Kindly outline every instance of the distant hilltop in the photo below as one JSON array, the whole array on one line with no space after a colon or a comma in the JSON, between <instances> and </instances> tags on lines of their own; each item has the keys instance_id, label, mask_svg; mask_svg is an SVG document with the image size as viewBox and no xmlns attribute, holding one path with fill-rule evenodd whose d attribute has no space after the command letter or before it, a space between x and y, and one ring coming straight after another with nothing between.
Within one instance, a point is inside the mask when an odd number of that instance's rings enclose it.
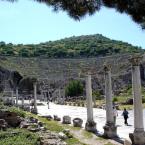
<instances>
[{"instance_id":1,"label":"distant hilltop","mask_svg":"<svg viewBox=\"0 0 145 145\"><path fill-rule=\"evenodd\" d=\"M37 44L33 44L25 45L21 44L15 45L11 43L7 44L4 42L0 42L0 55L3 56L15 56L15 57L19 56L24 57L34 57L53 58L79 58L92 57L96 57L112 55L116 54L133 53L144 53L145 51L145 50L140 47L137 47L127 43L120 41L112 40L100 34L95 34L97 35L91 35L75 36L55 41L51 41L43 43Z\"/></svg>"},{"instance_id":2,"label":"distant hilltop","mask_svg":"<svg viewBox=\"0 0 145 145\"><path fill-rule=\"evenodd\" d=\"M81 75L85 74L88 70L93 73L92 79L93 89L97 89L103 92L104 88L104 75L102 71L104 63L109 63L112 67L112 78L113 92L117 94L117 93L131 85L131 66L128 60L134 53L139 53L144 54L145 50L139 47L135 47L130 44L119 41L111 40L99 34L94 35L90 35L66 38L61 40L55 41L50 41L45 43L41 43L36 45L25 45L19 44L20 45L7 44L3 43L5 42L0 42L0 66L1 66L11 71L16 71L20 73L24 77L35 77L40 80L42 79L47 81L48 83L52 83L59 87L64 88L71 78L76 79L80 79ZM142 61L141 72L142 83L145 87L145 54Z\"/></svg>"}]
</instances>

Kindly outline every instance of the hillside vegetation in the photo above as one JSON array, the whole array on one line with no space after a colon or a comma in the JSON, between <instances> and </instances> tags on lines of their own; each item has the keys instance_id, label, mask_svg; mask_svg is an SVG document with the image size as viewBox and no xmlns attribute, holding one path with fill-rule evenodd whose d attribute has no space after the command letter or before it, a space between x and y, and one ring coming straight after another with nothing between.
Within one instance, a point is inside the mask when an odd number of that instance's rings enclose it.
<instances>
[{"instance_id":1,"label":"hillside vegetation","mask_svg":"<svg viewBox=\"0 0 145 145\"><path fill-rule=\"evenodd\" d=\"M121 41L112 40L103 36L99 34L95 34L97 35L91 35L81 36L75 37L75 36L68 38L63 39L56 41L50 41L45 43L41 43L36 45L33 44L27 45L20 44L16 45L10 44L12 43L7 44L4 42L0 42L0 55L11 56L33 57L36 57L41 56L47 58L74 58L89 57L104 56L116 54L129 53L140 52L144 52L144 50L139 47L132 46L131 44L125 43Z\"/></svg>"}]
</instances>

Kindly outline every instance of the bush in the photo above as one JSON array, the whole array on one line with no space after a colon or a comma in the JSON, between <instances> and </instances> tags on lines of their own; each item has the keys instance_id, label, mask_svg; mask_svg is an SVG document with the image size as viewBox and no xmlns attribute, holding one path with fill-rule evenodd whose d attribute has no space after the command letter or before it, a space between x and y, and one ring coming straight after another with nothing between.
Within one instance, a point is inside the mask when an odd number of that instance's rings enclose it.
<instances>
[{"instance_id":1,"label":"bush","mask_svg":"<svg viewBox=\"0 0 145 145\"><path fill-rule=\"evenodd\" d=\"M145 103L145 98L142 98L142 103Z\"/></svg>"},{"instance_id":2,"label":"bush","mask_svg":"<svg viewBox=\"0 0 145 145\"><path fill-rule=\"evenodd\" d=\"M82 95L83 91L83 86L81 82L77 80L72 80L65 89L65 95L68 96L72 96L70 97Z\"/></svg>"},{"instance_id":3,"label":"bush","mask_svg":"<svg viewBox=\"0 0 145 145\"><path fill-rule=\"evenodd\" d=\"M22 110L15 107L10 107L9 106L8 111L17 113L17 115L24 118L26 115L25 111Z\"/></svg>"},{"instance_id":4,"label":"bush","mask_svg":"<svg viewBox=\"0 0 145 145\"><path fill-rule=\"evenodd\" d=\"M114 97L112 101L114 102L118 102L118 98L116 97Z\"/></svg>"}]
</instances>

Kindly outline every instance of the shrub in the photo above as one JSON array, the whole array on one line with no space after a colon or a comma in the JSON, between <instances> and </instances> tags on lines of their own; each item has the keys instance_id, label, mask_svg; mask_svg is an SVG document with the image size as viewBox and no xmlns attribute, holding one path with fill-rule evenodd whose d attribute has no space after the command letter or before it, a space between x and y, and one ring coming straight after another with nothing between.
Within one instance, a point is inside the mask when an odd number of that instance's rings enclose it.
<instances>
[{"instance_id":1,"label":"shrub","mask_svg":"<svg viewBox=\"0 0 145 145\"><path fill-rule=\"evenodd\" d=\"M115 102L119 101L118 100L117 96L116 98L115 96L112 101Z\"/></svg>"},{"instance_id":2,"label":"shrub","mask_svg":"<svg viewBox=\"0 0 145 145\"><path fill-rule=\"evenodd\" d=\"M70 97L82 95L83 91L83 86L81 82L77 80L72 80L65 89L65 95L68 96L72 96Z\"/></svg>"},{"instance_id":3,"label":"shrub","mask_svg":"<svg viewBox=\"0 0 145 145\"><path fill-rule=\"evenodd\" d=\"M142 103L145 103L145 98L143 96L142 101Z\"/></svg>"},{"instance_id":4,"label":"shrub","mask_svg":"<svg viewBox=\"0 0 145 145\"><path fill-rule=\"evenodd\" d=\"M8 111L17 113L17 115L24 118L26 116L26 112L22 110L15 107L10 107L9 106Z\"/></svg>"}]
</instances>

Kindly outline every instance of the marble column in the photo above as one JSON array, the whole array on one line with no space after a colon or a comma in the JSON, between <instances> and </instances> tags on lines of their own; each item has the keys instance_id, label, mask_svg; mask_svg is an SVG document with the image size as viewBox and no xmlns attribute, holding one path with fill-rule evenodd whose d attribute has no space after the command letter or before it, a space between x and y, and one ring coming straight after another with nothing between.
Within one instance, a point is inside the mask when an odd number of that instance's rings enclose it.
<instances>
[{"instance_id":1,"label":"marble column","mask_svg":"<svg viewBox=\"0 0 145 145\"><path fill-rule=\"evenodd\" d=\"M34 108L33 113L37 114L37 83L33 83L34 95Z\"/></svg>"},{"instance_id":2,"label":"marble column","mask_svg":"<svg viewBox=\"0 0 145 145\"><path fill-rule=\"evenodd\" d=\"M86 94L87 108L87 121L85 125L85 129L88 131L92 132L96 132L97 131L96 128L96 124L93 119L93 107L92 102L93 104L92 99L92 90L91 79L91 75L87 75L86 78Z\"/></svg>"},{"instance_id":3,"label":"marble column","mask_svg":"<svg viewBox=\"0 0 145 145\"><path fill-rule=\"evenodd\" d=\"M18 91L18 87L16 87L16 105L18 108L18 94L19 96Z\"/></svg>"},{"instance_id":4,"label":"marble column","mask_svg":"<svg viewBox=\"0 0 145 145\"><path fill-rule=\"evenodd\" d=\"M57 99L59 105L60 104L62 103L61 92L59 87L58 92L58 101Z\"/></svg>"},{"instance_id":5,"label":"marble column","mask_svg":"<svg viewBox=\"0 0 145 145\"><path fill-rule=\"evenodd\" d=\"M13 90L11 92L11 96L12 104L15 105L15 101L14 97Z\"/></svg>"},{"instance_id":6,"label":"marble column","mask_svg":"<svg viewBox=\"0 0 145 145\"><path fill-rule=\"evenodd\" d=\"M117 127L115 125L113 115L113 111L112 96L112 89L111 74L111 69L109 65L105 65L104 68L105 84L105 89L106 105L106 123L104 127L103 126L104 130L104 136L108 138L113 138L117 136Z\"/></svg>"},{"instance_id":7,"label":"marble column","mask_svg":"<svg viewBox=\"0 0 145 145\"><path fill-rule=\"evenodd\" d=\"M22 96L22 108L24 108L24 96Z\"/></svg>"},{"instance_id":8,"label":"marble column","mask_svg":"<svg viewBox=\"0 0 145 145\"><path fill-rule=\"evenodd\" d=\"M141 87L141 83L140 70L140 66L141 58L143 57L137 56L132 58L131 57L130 61L132 65L132 85L134 101L134 132L129 134L130 138L131 138L132 142L133 145L145 145L145 135L143 121L143 109L142 102Z\"/></svg>"},{"instance_id":9,"label":"marble column","mask_svg":"<svg viewBox=\"0 0 145 145\"><path fill-rule=\"evenodd\" d=\"M11 92L11 98L14 99L13 90Z\"/></svg>"}]
</instances>

